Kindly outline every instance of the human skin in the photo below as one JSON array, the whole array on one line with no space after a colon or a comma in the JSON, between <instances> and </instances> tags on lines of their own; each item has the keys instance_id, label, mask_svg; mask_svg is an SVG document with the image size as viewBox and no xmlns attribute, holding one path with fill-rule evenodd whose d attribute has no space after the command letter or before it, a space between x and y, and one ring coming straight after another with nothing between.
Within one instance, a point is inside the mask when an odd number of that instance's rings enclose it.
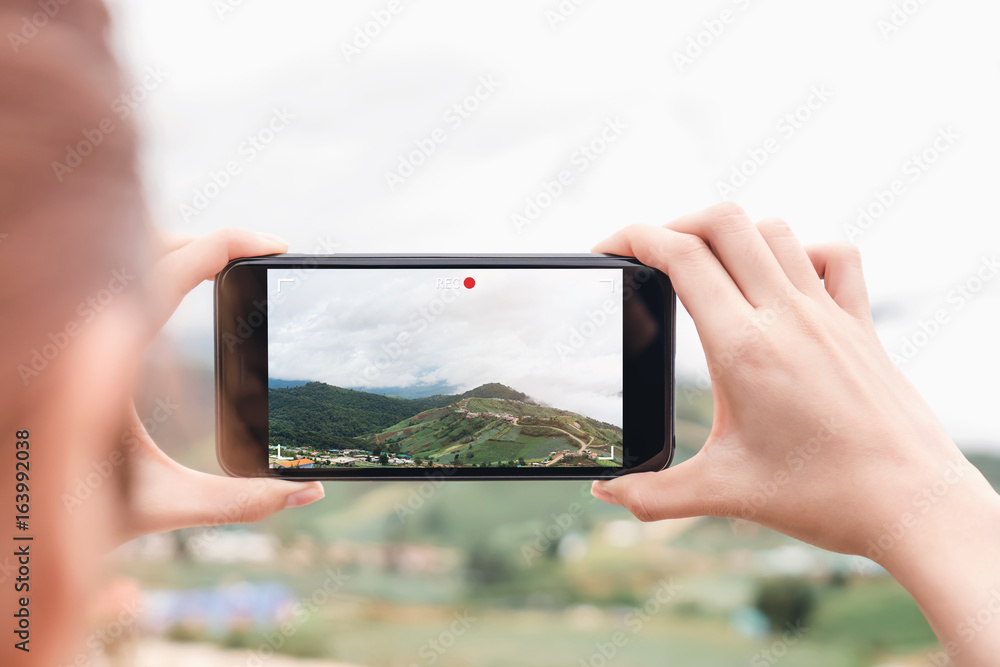
<instances>
[{"instance_id":1,"label":"human skin","mask_svg":"<svg viewBox=\"0 0 1000 667\"><path fill-rule=\"evenodd\" d=\"M101 2L82 0L58 4L59 12L25 42L10 46L7 35L22 33L26 20L40 10L38 3L25 0L0 0L0 174L0 491L0 619L0 665L86 664L87 611L104 584L103 556L120 543L138 535L183 527L256 521L279 510L317 500L323 495L321 484L231 479L181 467L158 448L137 420L132 395L146 346L188 290L218 272L231 257L283 252L287 245L272 236L230 229L199 237L156 235L148 223L136 166L137 138L131 123L114 115L111 104L124 88L121 74L104 40L109 20ZM58 175L51 166L109 118L114 125L80 164ZM29 653L14 648L15 614L26 605L30 619ZM29 451L28 491L16 487L14 453ZM15 529L15 497L26 492L31 512L27 531ZM30 558L20 563L14 549L30 544ZM33 540L14 542L14 534Z\"/></svg>"},{"instance_id":2,"label":"human skin","mask_svg":"<svg viewBox=\"0 0 1000 667\"><path fill-rule=\"evenodd\" d=\"M875 334L858 249L845 243L803 247L785 222L773 218L755 224L737 204L726 203L680 218L662 227L634 224L599 244L594 251L631 256L666 272L698 329L711 375L715 410L711 432L699 454L671 469L595 482L592 491L598 499L624 506L642 521L709 515L752 521L825 549L873 558L913 595L948 655L960 666L994 665L1000 653L1000 497L962 454L932 411L890 358Z\"/></svg>"}]
</instances>

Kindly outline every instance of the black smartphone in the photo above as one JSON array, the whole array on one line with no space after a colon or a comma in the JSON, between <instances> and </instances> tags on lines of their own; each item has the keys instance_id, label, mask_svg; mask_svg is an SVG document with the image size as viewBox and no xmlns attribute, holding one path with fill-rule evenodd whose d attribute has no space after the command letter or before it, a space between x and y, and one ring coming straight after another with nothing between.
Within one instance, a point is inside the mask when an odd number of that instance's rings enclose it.
<instances>
[{"instance_id":1,"label":"black smartphone","mask_svg":"<svg viewBox=\"0 0 1000 667\"><path fill-rule=\"evenodd\" d=\"M411 479L432 476L459 479L589 479L666 468L673 455L675 295L666 275L633 259L607 255L383 255L306 256L289 254L233 260L215 279L215 331L217 450L220 466L231 476L276 476L297 479Z\"/></svg>"}]
</instances>

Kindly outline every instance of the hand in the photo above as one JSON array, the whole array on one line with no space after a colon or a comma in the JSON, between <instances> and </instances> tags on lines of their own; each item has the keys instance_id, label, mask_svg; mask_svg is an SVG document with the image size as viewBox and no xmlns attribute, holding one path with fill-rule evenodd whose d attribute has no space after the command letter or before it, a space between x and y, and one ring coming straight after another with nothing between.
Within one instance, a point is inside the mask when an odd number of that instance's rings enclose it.
<instances>
[{"instance_id":1,"label":"hand","mask_svg":"<svg viewBox=\"0 0 1000 667\"><path fill-rule=\"evenodd\" d=\"M132 514L131 530L124 537L128 539L147 533L167 531L184 527L255 522L283 509L315 502L325 496L320 482L304 483L273 479L237 479L208 474L184 467L172 460L152 441L132 407L131 445L129 449ZM150 283L161 297L153 312L154 330L158 330L174 311L184 296L204 280L211 279L233 258L285 252L288 244L275 237L230 228L203 237L166 235L161 238L162 254L151 271Z\"/></svg>"},{"instance_id":2,"label":"hand","mask_svg":"<svg viewBox=\"0 0 1000 667\"><path fill-rule=\"evenodd\" d=\"M773 219L755 226L737 205L725 204L674 221L663 228L633 225L600 244L594 251L633 256L666 272L694 320L705 349L713 385L715 412L712 431L702 450L689 461L663 472L632 475L593 485L598 498L624 505L641 519L650 520L707 514L752 520L832 550L863 554L887 521L896 520L914 494L957 465L967 479L978 478L928 407L886 354L874 331L857 249L846 245L828 245L804 250L785 223Z\"/></svg>"},{"instance_id":3,"label":"hand","mask_svg":"<svg viewBox=\"0 0 1000 667\"><path fill-rule=\"evenodd\" d=\"M890 359L875 334L857 248L842 243L803 248L783 221L768 220L755 225L735 204L721 204L660 227L633 225L598 245L594 251L632 256L668 274L680 299L693 318L706 353L714 397L714 423L704 447L690 460L661 472L636 474L593 483L595 497L624 506L642 521L708 515L751 520L826 549L870 557L886 567L915 597L950 655L966 665L988 664L1000 651L1000 610L991 633L962 626L999 603L1000 499L980 473L968 463L924 401Z\"/></svg>"}]
</instances>

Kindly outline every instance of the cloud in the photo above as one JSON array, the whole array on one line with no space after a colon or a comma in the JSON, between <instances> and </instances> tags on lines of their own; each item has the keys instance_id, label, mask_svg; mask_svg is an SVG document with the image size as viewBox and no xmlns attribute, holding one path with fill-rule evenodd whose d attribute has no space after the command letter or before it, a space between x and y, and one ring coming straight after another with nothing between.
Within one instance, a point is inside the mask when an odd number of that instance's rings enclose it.
<instances>
[{"instance_id":1,"label":"cloud","mask_svg":"<svg viewBox=\"0 0 1000 667\"><path fill-rule=\"evenodd\" d=\"M416 387L444 382L464 391L489 382L500 382L555 407L572 410L619 425L622 421L622 364L621 269L326 269L298 278L292 286L284 285L282 302L276 303L268 324L270 376L284 379L315 380L342 387ZM269 292L276 290L277 279L292 276L288 271L271 269L268 276ZM460 285L467 276L475 277L476 287L467 290ZM438 280L454 280L459 289L447 288ZM613 295L602 280L615 280L616 290Z\"/></svg>"}]
</instances>

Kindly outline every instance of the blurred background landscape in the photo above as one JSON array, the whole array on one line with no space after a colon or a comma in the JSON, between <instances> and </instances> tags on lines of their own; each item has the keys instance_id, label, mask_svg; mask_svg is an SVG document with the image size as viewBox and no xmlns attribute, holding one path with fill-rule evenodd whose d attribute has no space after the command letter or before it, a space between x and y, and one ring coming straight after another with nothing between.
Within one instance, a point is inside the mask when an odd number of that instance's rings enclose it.
<instances>
[{"instance_id":1,"label":"blurred background landscape","mask_svg":"<svg viewBox=\"0 0 1000 667\"><path fill-rule=\"evenodd\" d=\"M127 107L145 133L143 163L152 218L159 228L199 235L231 224L282 235L296 252L580 252L629 222L659 223L724 198L736 199L753 217L784 216L803 242L849 241L861 247L879 337L964 450L997 486L1000 292L986 262L1000 250L994 199L1000 172L997 26L1000 4L980 0L944 3L849 0L830 6L784 0L662 4L653 0L474 3L451 0L401 1L388 21L385 0L328 3L318 0L139 3L114 0L115 43L133 83ZM641 525L619 508L591 502L586 483L466 483L432 484L327 483L325 501L252 525L189 530L143 538L113 553L107 608L93 611L95 664L298 666L695 666L924 667L935 638L906 592L868 562L817 550L758 527L711 518ZM150 352L139 414L148 415L158 399L178 406L153 437L182 463L214 473L211 285L192 292ZM701 446L712 418L708 376L694 325L678 308L678 434L681 459ZM448 136L402 182L389 178L438 127ZM563 170L571 170L573 184L544 208L538 194ZM613 125L621 130L599 154L580 163L580 150ZM244 150L280 117L280 130L259 150ZM752 161L771 138L778 147L761 165ZM234 159L241 169L227 181L218 174ZM898 179L902 195L886 195Z\"/></svg>"},{"instance_id":2,"label":"blurred background landscape","mask_svg":"<svg viewBox=\"0 0 1000 667\"><path fill-rule=\"evenodd\" d=\"M869 560L826 552L749 523L705 518L642 524L622 509L592 500L587 482L433 482L406 483L348 482L326 484L326 500L254 524L192 529L145 537L123 546L110 557L117 575L109 590L121 590L143 610L115 641L99 642L98 665L350 665L380 667L420 665L660 665L692 666L781 665L810 667L923 666L937 646L935 637L907 592ZM173 415L156 427L155 438L182 463L210 471L214 466L210 372L152 367L158 386L185 397ZM678 393L678 458L688 458L702 445L711 419L711 394L683 386ZM980 453L971 459L998 487L1000 458Z\"/></svg>"}]
</instances>

